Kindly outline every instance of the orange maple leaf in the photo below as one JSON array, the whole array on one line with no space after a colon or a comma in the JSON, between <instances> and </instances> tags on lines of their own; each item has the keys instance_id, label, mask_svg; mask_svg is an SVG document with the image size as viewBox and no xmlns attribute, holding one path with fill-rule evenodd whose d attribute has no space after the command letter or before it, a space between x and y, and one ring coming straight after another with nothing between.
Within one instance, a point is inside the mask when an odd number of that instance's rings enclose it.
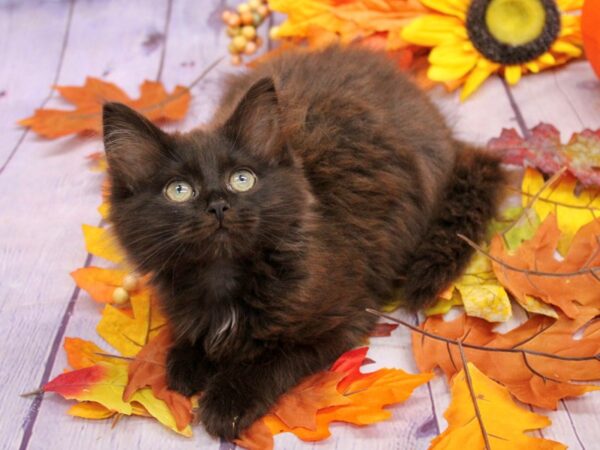
<instances>
[{"instance_id":1,"label":"orange maple leaf","mask_svg":"<svg viewBox=\"0 0 600 450\"><path fill-rule=\"evenodd\" d=\"M559 260L555 258L561 235L555 216L551 213L540 226L533 238L525 242L513 252L509 252L502 241L501 236L497 235L493 238L490 247L490 254L502 263L493 260L493 269L500 283L510 291L519 302L526 302L528 294L561 308L568 317L574 318L581 312L577 304L595 308L600 312L600 219L591 222L581 228L575 235L564 260Z\"/></svg>"},{"instance_id":2,"label":"orange maple leaf","mask_svg":"<svg viewBox=\"0 0 600 450\"><path fill-rule=\"evenodd\" d=\"M130 272L124 270L110 269L105 269L91 266L78 269L72 272L71 275L78 287L88 292L92 299L101 303L113 303L113 293L116 288L122 286L124 277Z\"/></svg>"},{"instance_id":3,"label":"orange maple leaf","mask_svg":"<svg viewBox=\"0 0 600 450\"><path fill-rule=\"evenodd\" d=\"M162 400L167 404L175 419L178 429L183 430L192 420L192 403L190 399L177 392L168 389L166 379L166 359L167 351L171 343L171 336L168 329L164 329L143 348L129 366L129 379L123 395L124 400L127 401L141 388L149 386L155 397Z\"/></svg>"},{"instance_id":4,"label":"orange maple leaf","mask_svg":"<svg viewBox=\"0 0 600 450\"><path fill-rule=\"evenodd\" d=\"M75 110L37 109L33 116L23 119L18 122L22 126L28 127L41 136L52 139L74 133L91 132L99 133L102 128L101 112L103 104L109 102L120 102L128 105L153 121L181 120L188 111L191 96L188 88L177 85L172 92L168 93L160 82L146 81L140 86L140 97L134 100L115 84L88 76L83 86L54 86L63 98L76 106Z\"/></svg>"},{"instance_id":5,"label":"orange maple leaf","mask_svg":"<svg viewBox=\"0 0 600 450\"><path fill-rule=\"evenodd\" d=\"M567 357L593 357L585 361L567 361L517 353L495 352L464 347L466 357L488 376L507 387L520 401L544 408L555 409L559 400L566 397L577 396L599 388L595 386L572 383L597 380L600 369L600 361L592 358L600 352L600 322L589 322L595 315L594 311L586 311L573 320L560 314L558 320L539 315L532 318L506 334L493 332L494 324L478 318L463 315L452 321L445 322L442 316L432 316L421 325L422 329L431 333L468 344L506 349L517 349L543 352ZM449 379L463 368L458 347L413 332L413 351L418 368L423 371L432 370L438 365ZM573 335L587 324L581 339L576 340Z\"/></svg>"},{"instance_id":6,"label":"orange maple leaf","mask_svg":"<svg viewBox=\"0 0 600 450\"><path fill-rule=\"evenodd\" d=\"M392 412L383 409L384 406L401 402L410 396L415 388L431 379L432 374L426 373L411 375L399 369L382 369L369 373L361 373L359 369L365 360L367 348L353 350L341 356L329 371L318 373L308 378L296 388L285 394L271 412L251 426L236 443L240 446L249 449L265 450L273 448L273 435L282 432L291 432L301 439L307 441L316 441L325 439L330 435L329 424L335 420L360 425L366 425L388 419Z\"/></svg>"}]
</instances>

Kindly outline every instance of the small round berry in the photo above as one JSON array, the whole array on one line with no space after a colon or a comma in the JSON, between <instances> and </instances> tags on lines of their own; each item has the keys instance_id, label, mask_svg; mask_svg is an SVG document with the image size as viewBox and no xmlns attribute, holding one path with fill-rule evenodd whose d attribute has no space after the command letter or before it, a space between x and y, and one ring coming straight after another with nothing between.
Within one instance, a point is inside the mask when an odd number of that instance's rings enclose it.
<instances>
[{"instance_id":1,"label":"small round berry","mask_svg":"<svg viewBox=\"0 0 600 450\"><path fill-rule=\"evenodd\" d=\"M232 39L232 43L234 48L239 52L243 51L246 45L247 41L247 40L244 36L240 35L238 35Z\"/></svg>"},{"instance_id":2,"label":"small round berry","mask_svg":"<svg viewBox=\"0 0 600 450\"><path fill-rule=\"evenodd\" d=\"M261 0L249 0L247 4L251 10L257 10L262 4Z\"/></svg>"},{"instance_id":3,"label":"small round berry","mask_svg":"<svg viewBox=\"0 0 600 450\"><path fill-rule=\"evenodd\" d=\"M238 5L237 9L240 14L242 14L250 11L250 7L248 4L244 3L243 3L239 5Z\"/></svg>"},{"instance_id":4,"label":"small round berry","mask_svg":"<svg viewBox=\"0 0 600 450\"><path fill-rule=\"evenodd\" d=\"M256 36L256 29L252 26L248 26L248 25L241 28L241 33L246 39L251 40Z\"/></svg>"},{"instance_id":5,"label":"small round berry","mask_svg":"<svg viewBox=\"0 0 600 450\"><path fill-rule=\"evenodd\" d=\"M264 21L264 17L259 14L260 13L255 12L253 14L252 12L253 20L253 24L256 28L257 27Z\"/></svg>"},{"instance_id":6,"label":"small round berry","mask_svg":"<svg viewBox=\"0 0 600 450\"><path fill-rule=\"evenodd\" d=\"M270 12L267 6L266 5L262 5L258 7L256 11L259 14L264 18L268 16Z\"/></svg>"},{"instance_id":7,"label":"small round berry","mask_svg":"<svg viewBox=\"0 0 600 450\"><path fill-rule=\"evenodd\" d=\"M241 22L241 19L239 15L234 13L232 13L229 18L227 24L232 27L236 27L240 26Z\"/></svg>"},{"instance_id":8,"label":"small round berry","mask_svg":"<svg viewBox=\"0 0 600 450\"><path fill-rule=\"evenodd\" d=\"M244 50L244 53L249 55L254 54L257 50L257 46L255 42L250 41L250 42L247 43Z\"/></svg>"},{"instance_id":9,"label":"small round berry","mask_svg":"<svg viewBox=\"0 0 600 450\"><path fill-rule=\"evenodd\" d=\"M227 35L230 37L235 37L236 35L240 34L241 28L239 27L234 27L228 26L226 30Z\"/></svg>"},{"instance_id":10,"label":"small round berry","mask_svg":"<svg viewBox=\"0 0 600 450\"><path fill-rule=\"evenodd\" d=\"M279 39L278 33L280 28L277 26L273 26L269 31L269 37L272 39Z\"/></svg>"},{"instance_id":11,"label":"small round berry","mask_svg":"<svg viewBox=\"0 0 600 450\"><path fill-rule=\"evenodd\" d=\"M224 10L221 16L223 22L228 23L230 16L231 18L232 12L228 10Z\"/></svg>"},{"instance_id":12,"label":"small round berry","mask_svg":"<svg viewBox=\"0 0 600 450\"><path fill-rule=\"evenodd\" d=\"M136 274L132 273L130 273L123 278L122 286L125 290L129 292L134 291L138 288L139 284L139 278Z\"/></svg>"},{"instance_id":13,"label":"small round berry","mask_svg":"<svg viewBox=\"0 0 600 450\"><path fill-rule=\"evenodd\" d=\"M122 287L118 287L114 289L112 296L113 302L118 305L122 305L129 301L129 293Z\"/></svg>"},{"instance_id":14,"label":"small round berry","mask_svg":"<svg viewBox=\"0 0 600 450\"><path fill-rule=\"evenodd\" d=\"M240 50L238 50L232 40L228 45L228 50L230 54L234 55L240 52Z\"/></svg>"},{"instance_id":15,"label":"small round berry","mask_svg":"<svg viewBox=\"0 0 600 450\"><path fill-rule=\"evenodd\" d=\"M245 25L249 25L253 24L254 20L253 14L252 13L248 11L248 12L241 13L240 16L241 23Z\"/></svg>"},{"instance_id":16,"label":"small round berry","mask_svg":"<svg viewBox=\"0 0 600 450\"><path fill-rule=\"evenodd\" d=\"M242 59L240 55L238 54L236 54L231 56L231 62L234 66L238 66L242 64Z\"/></svg>"}]
</instances>

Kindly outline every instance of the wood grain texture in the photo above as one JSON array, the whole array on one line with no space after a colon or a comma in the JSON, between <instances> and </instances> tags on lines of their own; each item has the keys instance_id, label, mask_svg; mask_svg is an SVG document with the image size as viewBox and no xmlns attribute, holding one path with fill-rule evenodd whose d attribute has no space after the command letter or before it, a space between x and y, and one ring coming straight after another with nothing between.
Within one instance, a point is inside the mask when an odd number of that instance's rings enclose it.
<instances>
[{"instance_id":1,"label":"wood grain texture","mask_svg":"<svg viewBox=\"0 0 600 450\"><path fill-rule=\"evenodd\" d=\"M44 3L38 7L35 15L31 15L31 6L22 3L0 3L0 61L4 61L0 66L0 133L3 138L0 148L0 173L18 150L22 143L27 131L17 125L17 121L30 115L33 109L44 105L51 99L51 86L57 79L61 70L65 45L68 38L70 8L64 4L52 3Z\"/></svg>"},{"instance_id":2,"label":"wood grain texture","mask_svg":"<svg viewBox=\"0 0 600 450\"><path fill-rule=\"evenodd\" d=\"M151 420L136 418L122 420L113 431L109 421L86 421L65 415L69 403L56 396L45 396L38 408L32 408L32 399L22 399L16 394L36 388L45 376L55 376L68 366L63 351L52 352L53 341L62 343L63 334L93 340L109 351L94 331L101 307L75 289L68 272L87 263L104 264L88 258L83 247L80 223L96 224L101 176L88 171L85 155L101 149L100 140L74 138L46 141L27 134L0 178L0 325L4 333L0 346L1 369L0 398L4 416L13 419L0 421L2 448L60 449L73 448L106 449L225 448L196 427L193 440L180 437ZM209 119L220 94L220 81L227 73L237 70L228 64L226 48L228 41L219 20L223 8L236 5L238 1L157 0L111 1L75 0L67 47L61 58L69 14L70 2L44 2L0 3L0 58L11 63L0 65L0 130L5 138L0 142L1 165L24 133L13 124L19 118L29 115L44 100L57 76L60 84L81 84L88 74L114 81L135 96L142 80L161 78L168 88L191 83L203 69L220 57L226 59L193 89L191 112L183 123L171 125L170 129L189 129ZM600 85L584 61L558 71L527 78L509 92L515 101L512 106L504 84L497 78L490 79L468 102L460 103L458 96L435 89L431 95L454 127L457 138L483 145L504 127L517 127L519 114L529 127L542 120L554 123L566 137L584 127L600 127ZM446 427L443 412L450 402L446 382L439 376L426 386L419 387L408 401L392 408L392 420L365 428L334 424L330 440L314 444L304 443L289 434L276 436L277 449L426 449L431 438ZM548 413L555 424L540 433L575 448L594 448L600 440L599 396L592 394L579 399L565 401L556 412ZM364 371L386 366L416 371L410 350L410 340L407 331L398 328L389 338L372 338L369 356L377 362ZM64 103L52 97L47 105L64 107ZM402 318L412 321L416 318L397 312Z\"/></svg>"}]
</instances>

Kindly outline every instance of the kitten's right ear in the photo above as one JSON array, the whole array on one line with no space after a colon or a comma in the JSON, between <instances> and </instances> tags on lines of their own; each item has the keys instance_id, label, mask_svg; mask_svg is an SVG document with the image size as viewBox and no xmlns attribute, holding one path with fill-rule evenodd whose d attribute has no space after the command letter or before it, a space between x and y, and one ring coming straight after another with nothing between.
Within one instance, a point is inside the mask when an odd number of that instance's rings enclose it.
<instances>
[{"instance_id":1,"label":"kitten's right ear","mask_svg":"<svg viewBox=\"0 0 600 450\"><path fill-rule=\"evenodd\" d=\"M103 138L110 175L113 181L119 182L131 189L141 181L148 179L157 169L170 148L170 137L142 115L122 103L106 103L103 107Z\"/></svg>"}]
</instances>

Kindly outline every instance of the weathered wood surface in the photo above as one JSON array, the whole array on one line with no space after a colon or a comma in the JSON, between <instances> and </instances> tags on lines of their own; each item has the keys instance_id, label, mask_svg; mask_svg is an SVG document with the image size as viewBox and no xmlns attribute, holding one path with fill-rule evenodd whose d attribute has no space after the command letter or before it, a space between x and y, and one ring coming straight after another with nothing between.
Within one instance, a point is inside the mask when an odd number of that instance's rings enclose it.
<instances>
[{"instance_id":1,"label":"weathered wood surface","mask_svg":"<svg viewBox=\"0 0 600 450\"><path fill-rule=\"evenodd\" d=\"M3 417L0 427L3 448L61 449L72 448L104 449L229 448L210 438L198 427L194 439L181 438L152 421L136 418L121 421L113 431L109 421L85 421L65 415L69 404L56 396L22 399L18 394L35 388L67 367L61 346L64 336L76 336L100 341L94 330L100 308L74 287L68 273L81 265L102 264L85 253L80 235L80 223L97 224L100 176L89 171L84 156L101 148L98 139L66 138L48 142L23 131L14 123L41 105L56 106L63 104L51 95L50 84L81 84L88 74L116 82L134 96L142 79L161 79L170 90L176 84L188 85L218 57L225 56L227 42L218 17L228 2L186 0L72 1L0 1L0 130L3 138L0 142L0 328L4 334L0 344L1 372L0 395ZM456 96L436 88L431 95L454 126L458 137L482 144L499 133L502 127L532 127L541 120L555 124L566 137L584 127L600 127L600 84L584 61L563 69L524 79L516 88L509 88L498 78L492 79L466 103L461 104ZM392 420L368 428L332 425L333 435L327 442L304 444L291 435L276 436L277 448L294 449L323 448L366 449L427 449L430 439L446 427L442 413L450 402L445 380L438 378L417 390L405 404L394 407ZM600 396L592 394L563 402L557 412L550 413L554 425L540 433L575 448L595 448L600 440ZM390 338L373 339L369 356L377 362L373 367L393 366L415 371L407 331L398 328ZM224 73L233 70L225 61L193 90L192 110L185 121L176 128L188 129L209 118L219 93L219 81ZM416 321L415 317L404 315L405 320Z\"/></svg>"}]
</instances>

